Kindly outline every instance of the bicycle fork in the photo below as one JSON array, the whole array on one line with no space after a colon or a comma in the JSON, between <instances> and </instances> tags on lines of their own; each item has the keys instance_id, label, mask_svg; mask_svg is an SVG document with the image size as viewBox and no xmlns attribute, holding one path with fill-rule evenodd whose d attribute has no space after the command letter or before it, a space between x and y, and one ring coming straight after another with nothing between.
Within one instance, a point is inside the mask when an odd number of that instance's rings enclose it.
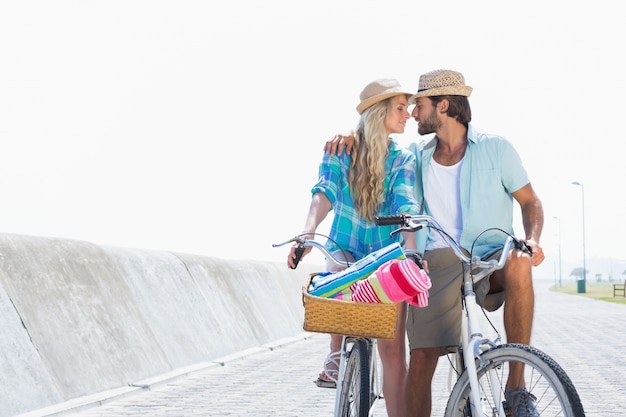
<instances>
[{"instance_id":1,"label":"bicycle fork","mask_svg":"<svg viewBox=\"0 0 626 417\"><path fill-rule=\"evenodd\" d=\"M495 347L495 343L488 339L484 338L483 334L475 329L480 329L478 321L478 316L477 312L479 307L476 300L476 296L473 290L473 284L470 279L469 284L465 282L463 293L465 309L463 317L462 346L464 346L463 353L463 358L471 389L470 394L470 405L473 416L496 417L506 417L502 401L502 393L494 370L490 370L488 379L490 384L489 388L493 398L493 403L486 398L482 398L481 394L483 391L478 380L478 374L477 361L483 368L484 364L481 355L485 346L489 349Z\"/></svg>"}]
</instances>

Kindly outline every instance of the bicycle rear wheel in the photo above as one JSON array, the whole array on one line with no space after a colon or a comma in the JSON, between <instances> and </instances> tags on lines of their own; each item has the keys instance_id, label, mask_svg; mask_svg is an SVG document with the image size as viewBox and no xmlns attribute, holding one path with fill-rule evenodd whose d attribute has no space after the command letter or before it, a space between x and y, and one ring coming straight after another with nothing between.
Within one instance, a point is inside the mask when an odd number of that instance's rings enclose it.
<instances>
[{"instance_id":1,"label":"bicycle rear wheel","mask_svg":"<svg viewBox=\"0 0 626 417\"><path fill-rule=\"evenodd\" d=\"M369 377L370 372L369 365L369 352L366 340L356 338L352 340L353 344L348 357L341 387L341 393L339 407L339 416L344 417L367 417L369 413L370 402Z\"/></svg>"},{"instance_id":2,"label":"bicycle rear wheel","mask_svg":"<svg viewBox=\"0 0 626 417\"><path fill-rule=\"evenodd\" d=\"M543 417L585 417L584 410L577 392L572 382L563 369L549 356L543 352L533 347L520 344L506 344L487 351L481 355L481 360L476 361L481 403L479 407L486 416L498 416L503 406L508 415L512 415L509 406L504 399L505 388L507 381L510 363L519 362L524 364L524 376L527 391L535 397L535 404L539 415ZM445 412L445 417L466 417L472 415L469 405L470 401L470 387L467 372L463 372L452 391ZM502 399L499 404L497 399Z\"/></svg>"}]
</instances>

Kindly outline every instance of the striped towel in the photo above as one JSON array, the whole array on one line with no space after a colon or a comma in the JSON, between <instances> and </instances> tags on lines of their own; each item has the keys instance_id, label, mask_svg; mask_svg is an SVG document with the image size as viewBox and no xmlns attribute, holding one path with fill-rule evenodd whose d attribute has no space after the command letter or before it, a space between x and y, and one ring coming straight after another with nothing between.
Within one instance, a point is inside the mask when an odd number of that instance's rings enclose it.
<instances>
[{"instance_id":1,"label":"striped towel","mask_svg":"<svg viewBox=\"0 0 626 417\"><path fill-rule=\"evenodd\" d=\"M311 295L328 298L333 298L338 294L347 289L355 282L366 278L379 268L383 264L394 259L399 260L406 259L399 243L393 243L359 260L349 267L341 271L333 273L325 273L319 274L312 278L308 291Z\"/></svg>"},{"instance_id":2,"label":"striped towel","mask_svg":"<svg viewBox=\"0 0 626 417\"><path fill-rule=\"evenodd\" d=\"M382 265L379 269L365 279L356 282L348 289L339 294L335 298L359 302L380 303L397 303L405 301L417 307L424 307L428 305L428 291L431 287L431 282L427 274L411 260L405 259L403 260L391 260Z\"/></svg>"}]
</instances>

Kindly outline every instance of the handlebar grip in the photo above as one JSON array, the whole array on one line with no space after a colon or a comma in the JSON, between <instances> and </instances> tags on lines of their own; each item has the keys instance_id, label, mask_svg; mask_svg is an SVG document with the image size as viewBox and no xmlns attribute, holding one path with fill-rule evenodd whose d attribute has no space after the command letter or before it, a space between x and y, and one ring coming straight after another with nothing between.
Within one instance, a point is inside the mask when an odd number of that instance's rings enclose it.
<instances>
[{"instance_id":1,"label":"handlebar grip","mask_svg":"<svg viewBox=\"0 0 626 417\"><path fill-rule=\"evenodd\" d=\"M375 223L380 226L389 225L404 225L406 222L405 216L401 215L392 215L388 216L376 216L375 219Z\"/></svg>"},{"instance_id":2,"label":"handlebar grip","mask_svg":"<svg viewBox=\"0 0 626 417\"><path fill-rule=\"evenodd\" d=\"M294 267L290 269L295 269L300 261L305 250L305 247L301 245L298 245L296 249L294 258L293 259L294 263Z\"/></svg>"},{"instance_id":3,"label":"handlebar grip","mask_svg":"<svg viewBox=\"0 0 626 417\"><path fill-rule=\"evenodd\" d=\"M516 249L521 250L527 253L532 256L533 252L532 253L532 248L526 244L526 242L520 239L515 238L514 241L514 245Z\"/></svg>"}]
</instances>

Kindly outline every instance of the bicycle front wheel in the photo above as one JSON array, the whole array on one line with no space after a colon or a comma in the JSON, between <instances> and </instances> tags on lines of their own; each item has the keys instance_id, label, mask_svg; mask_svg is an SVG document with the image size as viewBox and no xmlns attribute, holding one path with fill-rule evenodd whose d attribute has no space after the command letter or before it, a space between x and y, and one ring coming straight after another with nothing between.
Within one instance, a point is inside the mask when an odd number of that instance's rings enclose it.
<instances>
[{"instance_id":1,"label":"bicycle front wheel","mask_svg":"<svg viewBox=\"0 0 626 417\"><path fill-rule=\"evenodd\" d=\"M344 417L367 417L369 413L370 400L369 379L369 353L367 342L362 339L354 339L353 345L350 351L347 361L343 379L341 386L341 393L339 407L339 416Z\"/></svg>"},{"instance_id":2,"label":"bicycle front wheel","mask_svg":"<svg viewBox=\"0 0 626 417\"><path fill-rule=\"evenodd\" d=\"M515 412L511 410L511 404L507 404L504 394L511 364L524 364L524 380L526 389L534 400L538 415L544 417L585 417L584 410L577 392L572 382L563 369L549 356L543 352L533 347L520 344L505 344L484 352L476 363L481 403L477 408L482 411L481 416L491 416L510 415L515 416ZM459 378L452 391L445 412L445 417L464 417L471 416L470 403L470 394L471 390L466 370Z\"/></svg>"}]
</instances>

